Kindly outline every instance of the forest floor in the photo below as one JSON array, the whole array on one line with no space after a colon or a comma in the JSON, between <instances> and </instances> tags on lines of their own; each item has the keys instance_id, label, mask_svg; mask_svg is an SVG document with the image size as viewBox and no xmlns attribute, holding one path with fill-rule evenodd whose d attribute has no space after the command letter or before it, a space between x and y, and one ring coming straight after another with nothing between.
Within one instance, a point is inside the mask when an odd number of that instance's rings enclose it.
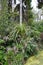
<instances>
[{"instance_id":1,"label":"forest floor","mask_svg":"<svg viewBox=\"0 0 43 65\"><path fill-rule=\"evenodd\" d=\"M43 65L43 50L41 51L36 55L31 57L27 60L27 61L25 65Z\"/></svg>"}]
</instances>

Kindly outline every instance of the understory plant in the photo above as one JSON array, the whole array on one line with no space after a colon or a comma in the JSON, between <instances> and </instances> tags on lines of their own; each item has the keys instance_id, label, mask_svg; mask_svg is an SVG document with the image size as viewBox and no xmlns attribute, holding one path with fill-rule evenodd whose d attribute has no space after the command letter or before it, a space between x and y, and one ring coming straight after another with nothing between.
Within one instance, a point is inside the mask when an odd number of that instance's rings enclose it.
<instances>
[{"instance_id":1,"label":"understory plant","mask_svg":"<svg viewBox=\"0 0 43 65\"><path fill-rule=\"evenodd\" d=\"M14 65L15 64L15 65L20 65L20 64L23 65L26 61L28 59L28 57L32 56L32 55L35 55L37 52L38 51L38 48L37 48L38 46L37 46L37 43L36 40L38 40L39 37L39 32L35 30L32 29L30 26L27 26L23 24L21 27L18 23L16 26L13 27L13 29L9 32L9 34L8 34L8 39L6 40L2 38L2 39L0 39L0 47L4 48L3 50L2 49L0 49L0 52L1 54L0 54L0 57L2 55L2 56L4 59L0 58L1 61L0 61L1 65ZM4 52L3 51L4 50ZM2 54L2 53L4 53ZM3 62L5 62L3 63ZM4 54L4 55L3 55Z\"/></svg>"}]
</instances>

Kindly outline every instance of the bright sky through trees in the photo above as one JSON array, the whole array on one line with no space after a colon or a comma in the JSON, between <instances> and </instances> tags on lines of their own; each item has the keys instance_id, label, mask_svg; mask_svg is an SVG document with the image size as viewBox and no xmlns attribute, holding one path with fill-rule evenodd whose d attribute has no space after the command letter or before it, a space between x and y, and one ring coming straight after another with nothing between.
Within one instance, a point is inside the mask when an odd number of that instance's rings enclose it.
<instances>
[{"instance_id":1,"label":"bright sky through trees","mask_svg":"<svg viewBox=\"0 0 43 65\"><path fill-rule=\"evenodd\" d=\"M37 7L38 3L37 0L32 0L31 6L33 7L33 11L34 9L37 13L39 9Z\"/></svg>"},{"instance_id":2,"label":"bright sky through trees","mask_svg":"<svg viewBox=\"0 0 43 65\"><path fill-rule=\"evenodd\" d=\"M38 10L37 5L38 4L37 0L32 0L31 6L33 7L33 11L34 9L37 13ZM18 0L15 2L19 3L19 1Z\"/></svg>"}]
</instances>

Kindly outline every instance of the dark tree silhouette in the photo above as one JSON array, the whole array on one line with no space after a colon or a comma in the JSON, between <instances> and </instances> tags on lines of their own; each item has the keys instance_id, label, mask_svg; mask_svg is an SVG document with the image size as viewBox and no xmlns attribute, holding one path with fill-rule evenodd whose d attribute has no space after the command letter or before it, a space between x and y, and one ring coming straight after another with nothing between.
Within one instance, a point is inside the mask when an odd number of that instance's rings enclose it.
<instances>
[{"instance_id":1,"label":"dark tree silhouette","mask_svg":"<svg viewBox=\"0 0 43 65\"><path fill-rule=\"evenodd\" d=\"M38 7L39 9L42 8L43 4L43 0L37 0L38 2Z\"/></svg>"}]
</instances>

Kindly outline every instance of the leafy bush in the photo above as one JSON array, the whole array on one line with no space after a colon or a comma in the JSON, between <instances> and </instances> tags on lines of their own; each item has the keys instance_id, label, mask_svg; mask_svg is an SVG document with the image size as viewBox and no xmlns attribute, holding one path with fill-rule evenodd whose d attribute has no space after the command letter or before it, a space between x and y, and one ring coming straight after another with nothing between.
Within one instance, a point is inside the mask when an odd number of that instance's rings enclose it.
<instances>
[{"instance_id":1,"label":"leafy bush","mask_svg":"<svg viewBox=\"0 0 43 65\"><path fill-rule=\"evenodd\" d=\"M9 64L14 65L15 64L16 65L20 65L21 64L22 65L22 62L20 61L23 61L23 54L21 53L19 53L15 55L16 54L12 51L8 51L7 55L7 59Z\"/></svg>"},{"instance_id":2,"label":"leafy bush","mask_svg":"<svg viewBox=\"0 0 43 65\"><path fill-rule=\"evenodd\" d=\"M31 41L33 42L29 41L26 48L27 56L29 55L30 56L36 54L38 49L37 50L37 46L36 42Z\"/></svg>"},{"instance_id":3,"label":"leafy bush","mask_svg":"<svg viewBox=\"0 0 43 65\"><path fill-rule=\"evenodd\" d=\"M0 65L8 65L8 63L6 59L6 48L3 46L1 46L0 49Z\"/></svg>"},{"instance_id":4,"label":"leafy bush","mask_svg":"<svg viewBox=\"0 0 43 65\"><path fill-rule=\"evenodd\" d=\"M25 56L27 56L27 58L32 55L36 54L38 49L37 49L37 44L36 44L36 41L39 37L38 37L39 36L39 32L31 29L31 27L27 27L23 25L21 27L20 25L17 25L16 27L14 27L14 29L10 32L10 36L9 37L10 37L10 39L13 39L15 43L13 43L13 47L15 45L18 48L18 52L22 52L24 54L24 58L25 58ZM31 41L31 38L33 41ZM33 38L33 39L32 39Z\"/></svg>"},{"instance_id":5,"label":"leafy bush","mask_svg":"<svg viewBox=\"0 0 43 65\"><path fill-rule=\"evenodd\" d=\"M20 42L21 39L26 37L25 35L26 35L26 29L25 29L25 26L24 25L20 26L20 25L18 25L14 27L13 30L11 31L9 36L12 39L13 38L15 40L15 43L17 41L17 43ZM25 37L24 37L25 36Z\"/></svg>"},{"instance_id":6,"label":"leafy bush","mask_svg":"<svg viewBox=\"0 0 43 65\"><path fill-rule=\"evenodd\" d=\"M4 55L2 55L2 56L4 59L3 60L0 58L1 62L3 65L5 64L5 65L8 65L10 64L13 65L14 63L15 65L20 65L20 64L23 65L24 63L27 60L27 58L37 53L37 44L36 43L35 37L37 37L38 38L39 35L39 32L34 30L30 26L25 26L24 24L21 26L19 24L13 27L12 31L9 33L8 37L10 38L8 39L9 40L4 42L5 43L4 46L3 45L1 45L1 49L0 49ZM2 40L0 40L0 43L1 41L3 42ZM9 48L11 49L9 50ZM3 50L5 51L3 52ZM0 56L1 56L1 53ZM4 61L4 60L6 60ZM3 63L4 62L4 63Z\"/></svg>"},{"instance_id":7,"label":"leafy bush","mask_svg":"<svg viewBox=\"0 0 43 65\"><path fill-rule=\"evenodd\" d=\"M5 42L5 41L1 39L0 40L0 44L6 43Z\"/></svg>"},{"instance_id":8,"label":"leafy bush","mask_svg":"<svg viewBox=\"0 0 43 65\"><path fill-rule=\"evenodd\" d=\"M41 22L33 22L32 27L33 27L38 30L38 31L43 32L43 21L39 21Z\"/></svg>"}]
</instances>

